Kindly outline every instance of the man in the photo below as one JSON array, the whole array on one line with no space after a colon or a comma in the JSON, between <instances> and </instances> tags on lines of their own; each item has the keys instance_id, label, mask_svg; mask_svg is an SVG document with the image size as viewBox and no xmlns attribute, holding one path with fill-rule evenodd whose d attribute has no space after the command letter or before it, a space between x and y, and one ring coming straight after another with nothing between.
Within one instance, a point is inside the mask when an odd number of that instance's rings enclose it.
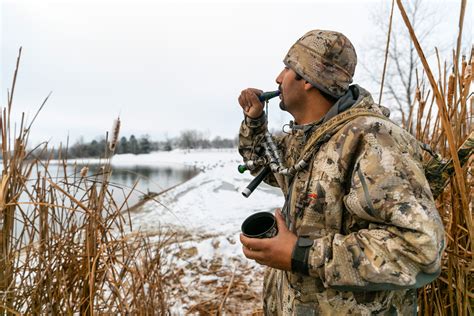
<instances>
[{"instance_id":1,"label":"man","mask_svg":"<svg viewBox=\"0 0 474 316\"><path fill-rule=\"evenodd\" d=\"M264 280L264 310L266 315L416 315L416 289L432 281L439 275L441 256L444 246L444 230L423 170L420 144L411 135L383 116L388 111L375 103L367 91L356 85L350 85L356 67L356 53L351 43L343 34L331 31L314 30L307 33L292 46L284 59L285 67L276 79L281 93L281 108L294 116L291 133L274 140L281 153L283 165L289 168L298 164L303 156L307 159L305 168L293 174L274 173L264 181L281 188L286 197L284 208L276 213L278 233L274 238L262 239L240 237L246 257L268 267ZM245 115L240 131L239 150L245 161L254 160L263 155L262 144L267 127L266 116L258 96L262 91L250 88L242 91L239 101ZM355 116L337 128L330 128L326 134L331 135L317 146L306 148L314 135L336 121L358 110L368 114Z\"/></svg>"}]
</instances>

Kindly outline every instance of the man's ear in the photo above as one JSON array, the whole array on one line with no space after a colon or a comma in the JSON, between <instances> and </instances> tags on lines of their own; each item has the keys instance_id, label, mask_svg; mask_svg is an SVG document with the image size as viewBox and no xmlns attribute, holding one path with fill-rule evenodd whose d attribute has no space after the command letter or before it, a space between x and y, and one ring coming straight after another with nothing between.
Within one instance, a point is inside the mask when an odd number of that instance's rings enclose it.
<instances>
[{"instance_id":1,"label":"man's ear","mask_svg":"<svg viewBox=\"0 0 474 316\"><path fill-rule=\"evenodd\" d=\"M308 91L311 89L315 87L310 83L306 81L305 82L304 88L307 92Z\"/></svg>"}]
</instances>

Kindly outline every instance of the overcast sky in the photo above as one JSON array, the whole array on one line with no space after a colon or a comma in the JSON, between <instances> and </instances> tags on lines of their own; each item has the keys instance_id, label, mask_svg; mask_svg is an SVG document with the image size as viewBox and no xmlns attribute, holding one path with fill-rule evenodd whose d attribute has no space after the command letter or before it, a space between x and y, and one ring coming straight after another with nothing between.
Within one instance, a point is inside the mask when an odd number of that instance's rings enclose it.
<instances>
[{"instance_id":1,"label":"overcast sky","mask_svg":"<svg viewBox=\"0 0 474 316\"><path fill-rule=\"evenodd\" d=\"M364 45L373 39L374 29L369 16L370 10L384 1L261 1L162 1L72 0L68 1L4 0L1 6L1 106L6 104L6 91L10 86L19 46L23 47L22 59L15 93L14 106L15 112L24 111L31 118L47 94L52 90L52 95L35 123L31 139L35 143L47 139L55 144L65 141L68 133L72 142L82 136L87 142L106 133L111 127L113 119L120 115L122 122L121 134L127 136L148 134L155 140L176 136L183 129L196 129L213 136L235 137L243 115L236 101L240 91L247 87L276 90L275 78L283 66L282 59L291 45L309 29L330 29L342 32L350 38L358 52L359 60L364 59ZM444 0L442 4L444 26L439 33L450 45L455 39L460 2ZM270 103L270 120L274 128L291 118L279 111L277 99ZM356 71L355 82L372 89L374 83L363 81L360 66ZM472 35L472 8L465 13L469 24L464 33Z\"/></svg>"}]
</instances>

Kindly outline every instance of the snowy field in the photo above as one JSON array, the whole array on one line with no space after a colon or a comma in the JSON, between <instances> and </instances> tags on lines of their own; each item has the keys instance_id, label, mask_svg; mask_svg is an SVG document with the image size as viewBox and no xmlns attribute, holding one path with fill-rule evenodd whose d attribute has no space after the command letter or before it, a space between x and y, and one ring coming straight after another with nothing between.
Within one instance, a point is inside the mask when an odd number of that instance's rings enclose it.
<instances>
[{"instance_id":1,"label":"snowy field","mask_svg":"<svg viewBox=\"0 0 474 316\"><path fill-rule=\"evenodd\" d=\"M284 200L280 190L262 183L248 199L242 196L241 191L254 178L247 172L241 175L236 168L242 161L236 149L231 150L206 150L159 152L143 155L118 155L113 158L112 164L119 167L136 165L159 166L169 166L180 164L195 166L201 171L197 176L150 201L131 214L133 229L145 232L152 236L164 230L175 231L182 237L177 248L173 248L172 253L175 266L181 274L174 292L175 298L170 300L174 302L172 310L173 314L180 315L188 313L195 314L211 307L205 304L214 301L218 302L223 298L222 289L231 288L225 305L228 311L234 313L250 314L260 307L260 296L262 268L252 261L247 260L242 253L239 237L241 223L252 213L264 210L271 211L282 206Z\"/></svg>"}]
</instances>

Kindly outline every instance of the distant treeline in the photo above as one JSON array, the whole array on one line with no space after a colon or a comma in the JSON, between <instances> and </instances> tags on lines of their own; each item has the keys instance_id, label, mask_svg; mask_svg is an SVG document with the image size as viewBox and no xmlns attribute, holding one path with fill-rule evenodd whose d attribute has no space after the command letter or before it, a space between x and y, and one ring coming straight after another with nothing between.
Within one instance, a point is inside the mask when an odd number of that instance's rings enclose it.
<instances>
[{"instance_id":1,"label":"distant treeline","mask_svg":"<svg viewBox=\"0 0 474 316\"><path fill-rule=\"evenodd\" d=\"M237 137L233 139L223 138L218 136L211 139L203 133L196 130L186 130L181 132L178 137L170 138L160 141L153 141L148 134L137 138L134 134L128 137L122 137L118 140L115 154L145 154L154 151L170 151L174 149L195 149L218 148L232 148L236 147L238 143ZM89 142L85 142L82 138L73 144L68 146L67 150L62 147L62 158L67 154L67 158L87 158L92 157L96 158L103 157L108 146L104 137ZM51 156L51 151L47 154L38 150L35 151L35 156L43 158L49 158L45 156ZM54 150L51 158L59 158L59 150Z\"/></svg>"}]
</instances>

